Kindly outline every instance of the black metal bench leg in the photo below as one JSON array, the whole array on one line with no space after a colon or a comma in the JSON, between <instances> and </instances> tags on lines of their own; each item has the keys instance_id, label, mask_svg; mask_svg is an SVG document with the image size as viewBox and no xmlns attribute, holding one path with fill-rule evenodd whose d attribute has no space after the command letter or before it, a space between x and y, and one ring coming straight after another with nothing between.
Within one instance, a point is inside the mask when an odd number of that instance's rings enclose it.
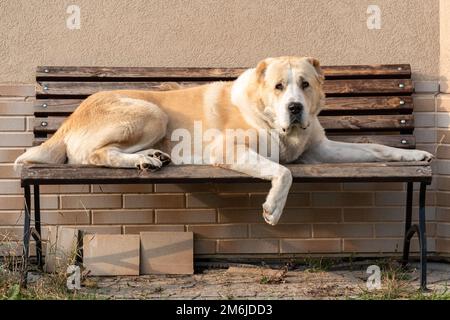
<instances>
[{"instance_id":1,"label":"black metal bench leg","mask_svg":"<svg viewBox=\"0 0 450 320\"><path fill-rule=\"evenodd\" d=\"M23 266L21 282L21 287L26 287L27 283L27 277L29 258L30 232L31 233L30 225L31 215L31 199L30 186L25 184L24 189L24 201L25 199L24 207L25 205L24 211L25 213L24 218L23 241Z\"/></svg>"},{"instance_id":2,"label":"black metal bench leg","mask_svg":"<svg viewBox=\"0 0 450 320\"><path fill-rule=\"evenodd\" d=\"M419 236L420 252L421 274L421 282L420 280L422 290L426 290L427 280L427 247L426 230L426 226L425 222L426 220L425 211L426 189L426 183L420 183L419 207Z\"/></svg>"},{"instance_id":3,"label":"black metal bench leg","mask_svg":"<svg viewBox=\"0 0 450 320\"><path fill-rule=\"evenodd\" d=\"M413 183L408 181L407 186L407 194L406 205L405 228L404 238L403 255L403 259L402 263L404 268L406 266L409 260L410 244L410 240L414 233L410 234L411 225L412 221L412 212L413 190Z\"/></svg>"},{"instance_id":4,"label":"black metal bench leg","mask_svg":"<svg viewBox=\"0 0 450 320\"><path fill-rule=\"evenodd\" d=\"M38 266L42 269L43 265L42 252L42 238L41 227L40 206L40 196L39 185L35 183L34 188L34 209L35 227L36 235L34 235L34 238L36 242L36 248L37 260Z\"/></svg>"}]
</instances>

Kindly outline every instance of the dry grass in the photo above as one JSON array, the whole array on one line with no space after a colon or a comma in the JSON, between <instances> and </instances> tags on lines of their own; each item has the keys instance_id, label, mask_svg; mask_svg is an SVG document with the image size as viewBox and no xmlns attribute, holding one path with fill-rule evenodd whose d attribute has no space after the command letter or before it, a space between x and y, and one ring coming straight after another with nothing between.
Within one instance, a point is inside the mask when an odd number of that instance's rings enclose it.
<instances>
[{"instance_id":1,"label":"dry grass","mask_svg":"<svg viewBox=\"0 0 450 320\"><path fill-rule=\"evenodd\" d=\"M29 300L61 300L84 299L97 299L97 295L93 294L86 295L75 290L71 291L67 289L66 282L67 279L65 274L59 273L52 274L32 273L36 278L32 282L30 278L27 288L20 288L21 272L7 269L2 266L0 268L0 300L6 299L11 300L20 300L24 299Z\"/></svg>"},{"instance_id":2,"label":"dry grass","mask_svg":"<svg viewBox=\"0 0 450 320\"><path fill-rule=\"evenodd\" d=\"M15 273L8 271L2 270L0 276L0 299L17 300L61 300L84 299L96 299L96 295L91 295L81 294L76 291L70 291L67 289L65 279L63 281L61 276L57 274L46 274L41 276L36 280L28 284L27 288L20 288L20 273Z\"/></svg>"},{"instance_id":3,"label":"dry grass","mask_svg":"<svg viewBox=\"0 0 450 320\"><path fill-rule=\"evenodd\" d=\"M20 288L21 276L23 271L24 261L23 256L19 254L22 250L22 244L18 242L8 241L7 236L3 236L0 241L3 245L1 255L4 255L0 259L0 300L8 299L11 300L30 299L37 300L52 300L56 299L60 300L75 299L97 299L95 295L90 295L82 294L76 291L71 291L67 289L67 276L65 272L66 268L59 268L59 271L52 274L46 274L38 271L34 272L31 270L27 288ZM74 261L72 258L70 261Z\"/></svg>"},{"instance_id":4,"label":"dry grass","mask_svg":"<svg viewBox=\"0 0 450 320\"><path fill-rule=\"evenodd\" d=\"M417 288L411 284L412 280L413 280L409 271L404 269L399 263L393 260L381 260L373 263L380 266L381 270L381 278L382 288L377 290L369 290L366 288L361 287L362 293L355 299L370 300L401 300L405 299L410 300L450 300L450 292L446 289L439 291L425 292Z\"/></svg>"}]
</instances>

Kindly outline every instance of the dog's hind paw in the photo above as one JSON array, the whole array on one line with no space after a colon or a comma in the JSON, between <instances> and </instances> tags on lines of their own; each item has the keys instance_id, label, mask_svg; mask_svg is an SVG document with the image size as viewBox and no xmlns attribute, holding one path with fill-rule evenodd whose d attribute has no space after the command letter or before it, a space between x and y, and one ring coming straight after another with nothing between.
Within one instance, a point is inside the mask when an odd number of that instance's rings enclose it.
<instances>
[{"instance_id":1,"label":"dog's hind paw","mask_svg":"<svg viewBox=\"0 0 450 320\"><path fill-rule=\"evenodd\" d=\"M139 161L136 165L136 167L140 170L146 171L149 170L153 171L161 168L163 165L162 161L157 158L156 158L143 155L142 156Z\"/></svg>"},{"instance_id":2,"label":"dog's hind paw","mask_svg":"<svg viewBox=\"0 0 450 320\"><path fill-rule=\"evenodd\" d=\"M171 158L170 155L159 150L155 149L148 149L138 152L138 153L152 158L157 159L162 163L162 166L166 166L167 165L171 162Z\"/></svg>"},{"instance_id":3,"label":"dog's hind paw","mask_svg":"<svg viewBox=\"0 0 450 320\"><path fill-rule=\"evenodd\" d=\"M171 161L171 159L169 155L168 154L158 150L155 150L150 156L154 158L156 158L160 160L162 164L162 166L164 166L168 165Z\"/></svg>"}]
</instances>

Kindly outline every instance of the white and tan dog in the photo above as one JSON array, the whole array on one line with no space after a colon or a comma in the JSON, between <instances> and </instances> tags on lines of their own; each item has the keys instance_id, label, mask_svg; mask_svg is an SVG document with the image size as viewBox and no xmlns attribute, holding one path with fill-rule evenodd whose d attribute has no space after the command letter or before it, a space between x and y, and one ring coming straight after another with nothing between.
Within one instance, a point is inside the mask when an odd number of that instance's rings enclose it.
<instances>
[{"instance_id":1,"label":"white and tan dog","mask_svg":"<svg viewBox=\"0 0 450 320\"><path fill-rule=\"evenodd\" d=\"M171 136L176 129L183 128L189 132L194 131L194 121L202 121L204 129L213 128L223 135L227 129L253 129L269 131L279 139L279 163L264 157L252 148L246 148L241 157L250 155L258 159L258 166L240 161L226 164L215 159L215 153L211 151L211 163L271 181L272 187L263 206L263 214L267 223L275 225L281 216L292 181L291 172L280 163L364 162L383 161L412 161L431 160L433 156L428 152L417 150L406 150L374 144L359 144L336 142L328 140L318 119L318 115L324 103L324 94L322 90L323 76L319 63L316 59L307 57L281 57L264 59L254 68L246 71L233 82L218 82L196 87L166 91L121 90L96 93L84 100L81 104L52 137L40 146L32 148L18 158L15 163L80 164L127 168L159 168L171 161L169 155L175 144ZM212 142L199 141L212 150L223 145L223 141L217 139Z\"/></svg>"}]
</instances>

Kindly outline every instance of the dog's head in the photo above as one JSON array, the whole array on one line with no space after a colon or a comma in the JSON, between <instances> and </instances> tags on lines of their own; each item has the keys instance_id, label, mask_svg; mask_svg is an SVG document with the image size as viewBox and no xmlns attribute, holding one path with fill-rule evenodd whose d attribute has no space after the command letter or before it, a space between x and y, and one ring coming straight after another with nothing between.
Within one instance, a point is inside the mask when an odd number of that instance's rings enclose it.
<instances>
[{"instance_id":1,"label":"dog's head","mask_svg":"<svg viewBox=\"0 0 450 320\"><path fill-rule=\"evenodd\" d=\"M282 133L287 133L295 125L305 130L310 124L311 118L317 116L323 103L324 95L322 88L324 77L318 60L310 57L279 57L277 58L268 58L260 62L255 69L252 69L252 73L249 85L247 88L247 96L256 103L261 112L269 116L272 121L272 125Z\"/></svg>"}]
</instances>

